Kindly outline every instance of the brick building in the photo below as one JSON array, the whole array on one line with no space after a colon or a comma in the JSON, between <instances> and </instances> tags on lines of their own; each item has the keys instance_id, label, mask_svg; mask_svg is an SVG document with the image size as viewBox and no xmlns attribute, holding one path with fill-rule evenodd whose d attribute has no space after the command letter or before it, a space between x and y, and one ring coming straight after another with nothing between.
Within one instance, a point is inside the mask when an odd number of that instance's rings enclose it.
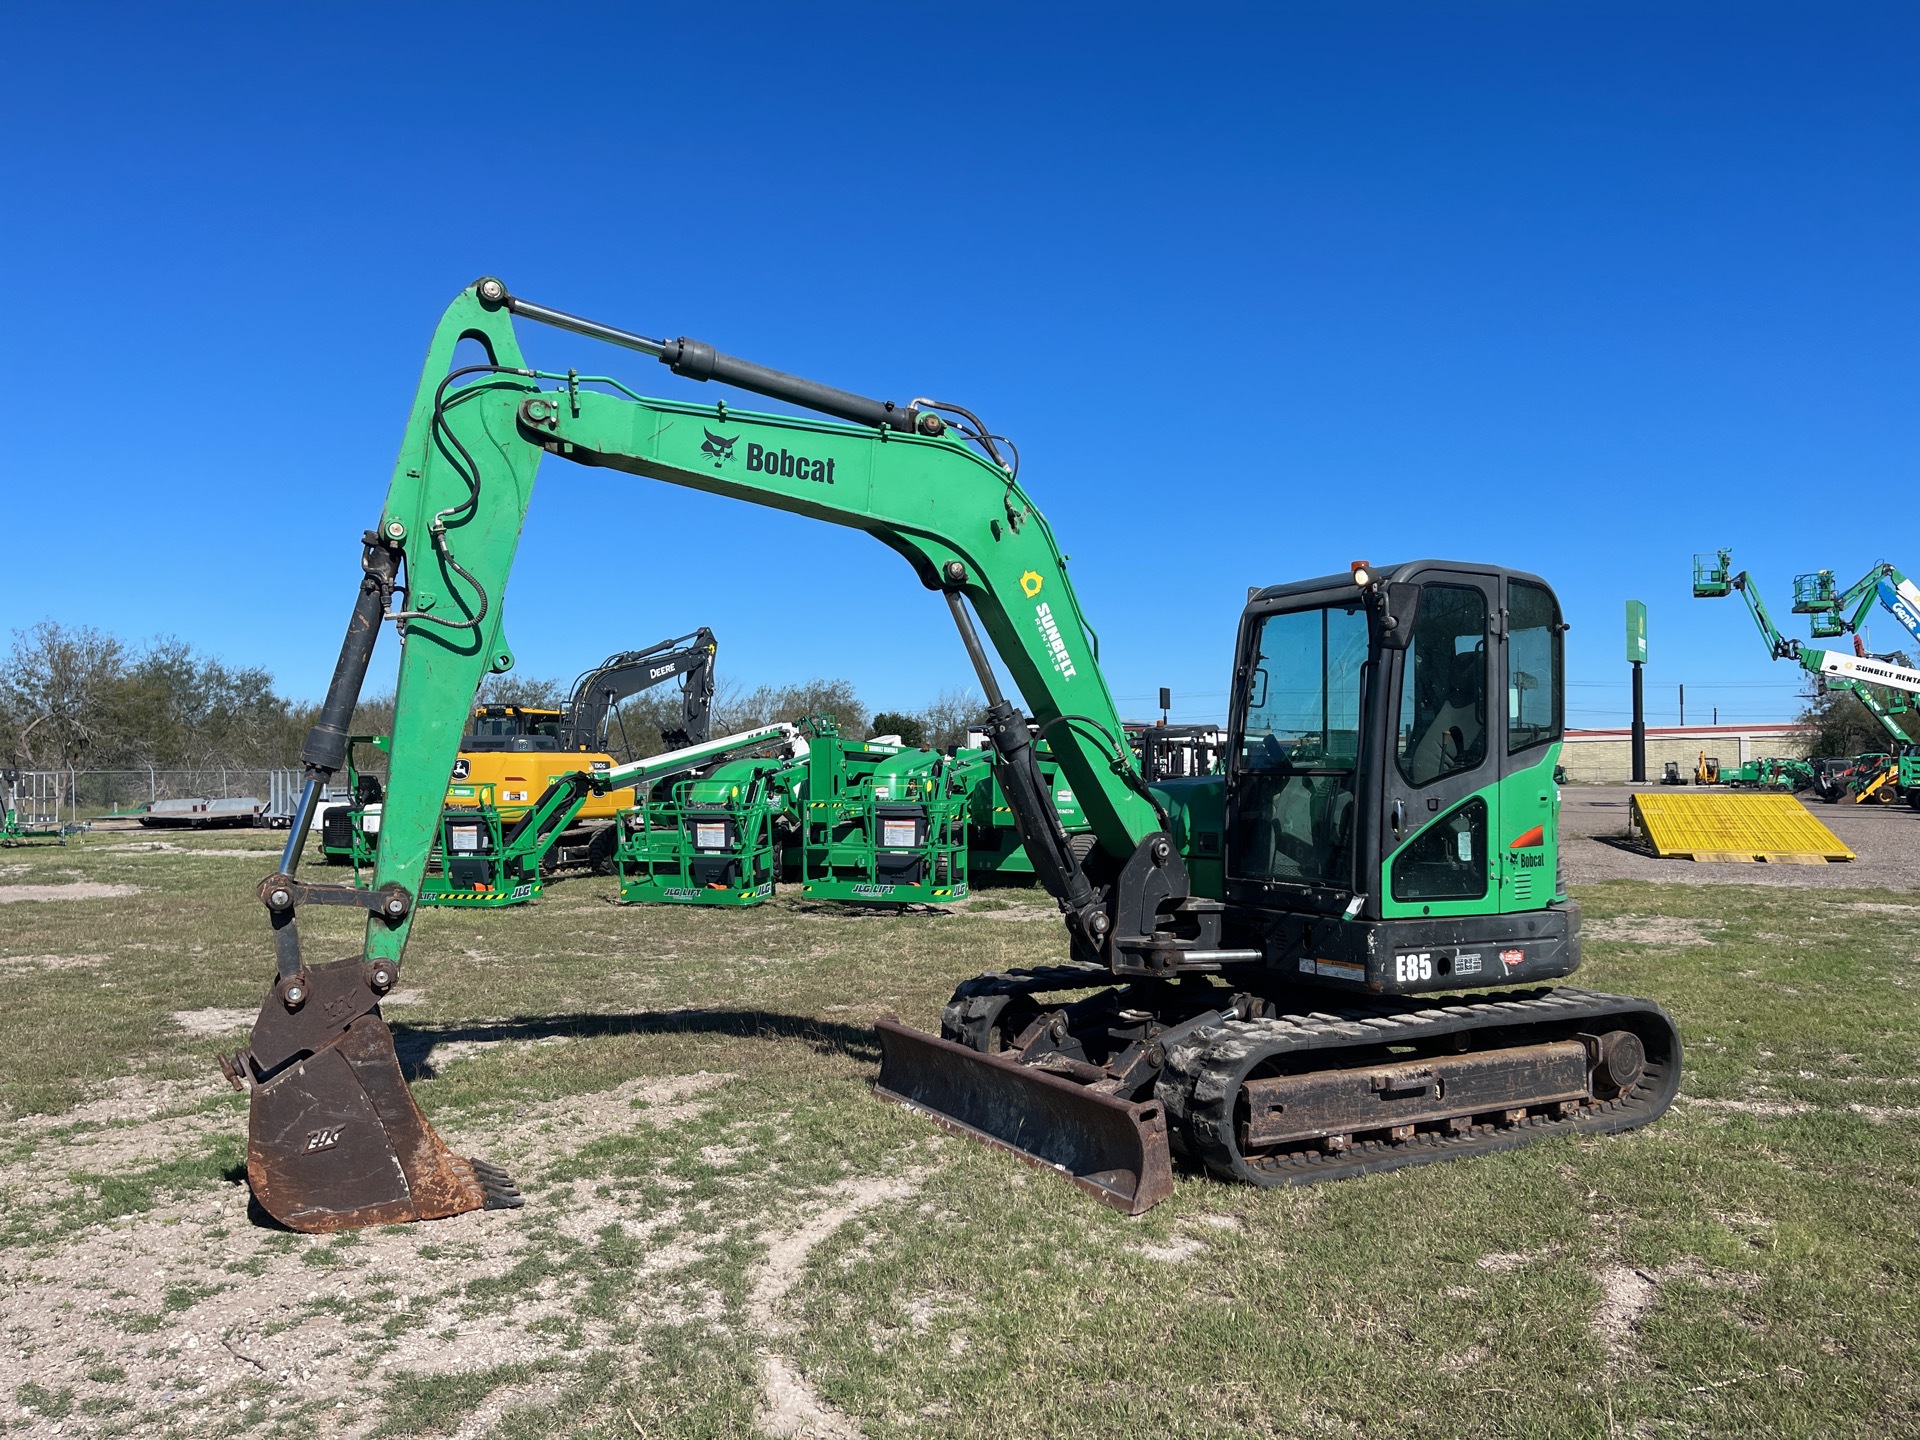
<instances>
[{"instance_id":1,"label":"brick building","mask_svg":"<svg viewBox=\"0 0 1920 1440\"><path fill-rule=\"evenodd\" d=\"M1647 727L1647 777L1654 782L1662 776L1664 761L1677 761L1684 775L1691 776L1702 751L1729 767L1757 758L1776 756L1806 758L1808 733L1792 723L1744 725L1654 726ZM1561 759L1571 783L1626 784L1631 778L1631 729L1622 728L1567 730Z\"/></svg>"}]
</instances>

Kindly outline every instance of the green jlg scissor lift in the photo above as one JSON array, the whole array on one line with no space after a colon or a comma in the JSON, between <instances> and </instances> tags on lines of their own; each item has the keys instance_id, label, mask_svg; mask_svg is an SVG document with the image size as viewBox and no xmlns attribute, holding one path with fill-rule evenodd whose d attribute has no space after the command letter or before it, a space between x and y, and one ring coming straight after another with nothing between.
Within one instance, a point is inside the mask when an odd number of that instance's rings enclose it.
<instances>
[{"instance_id":1,"label":"green jlg scissor lift","mask_svg":"<svg viewBox=\"0 0 1920 1440\"><path fill-rule=\"evenodd\" d=\"M838 742L824 735L809 757L802 833L795 845L801 893L810 899L875 904L940 903L964 898L969 894L967 824L970 795L988 776L988 764L977 751L950 755L889 744Z\"/></svg>"},{"instance_id":2,"label":"green jlg scissor lift","mask_svg":"<svg viewBox=\"0 0 1920 1440\"><path fill-rule=\"evenodd\" d=\"M830 717L814 716L803 724L810 740L804 757L791 760L743 759L728 763L621 812L616 857L623 902L747 906L771 899L778 884L793 884L809 899L859 904L939 904L967 898L975 876L1032 878L1034 871L993 771L991 751L968 747L946 754L883 740L856 741L841 737ZM1091 833L1071 787L1047 755L1038 766L1063 831L1070 836Z\"/></svg>"},{"instance_id":3,"label":"green jlg scissor lift","mask_svg":"<svg viewBox=\"0 0 1920 1440\"><path fill-rule=\"evenodd\" d=\"M85 825L61 823L56 817L30 813L21 805L21 777L16 769L0 769L0 845L8 847L50 839L64 846L69 835L87 829Z\"/></svg>"},{"instance_id":4,"label":"green jlg scissor lift","mask_svg":"<svg viewBox=\"0 0 1920 1440\"><path fill-rule=\"evenodd\" d=\"M778 883L796 884L807 898L845 902L901 904L947 901L966 897L967 812L973 789L987 778L983 755L972 751L953 758L883 740L845 740L830 717L813 715L804 723L805 745L793 758L759 757L736 760L622 812L616 858L623 902L747 906L771 899Z\"/></svg>"},{"instance_id":5,"label":"green jlg scissor lift","mask_svg":"<svg viewBox=\"0 0 1920 1440\"><path fill-rule=\"evenodd\" d=\"M795 827L808 742L799 741L794 755L753 757L731 760L702 776L676 781L665 796L652 796L644 786L635 787L642 803L619 812L615 858L622 902L740 907L756 905L772 897L781 856L780 837Z\"/></svg>"}]
</instances>

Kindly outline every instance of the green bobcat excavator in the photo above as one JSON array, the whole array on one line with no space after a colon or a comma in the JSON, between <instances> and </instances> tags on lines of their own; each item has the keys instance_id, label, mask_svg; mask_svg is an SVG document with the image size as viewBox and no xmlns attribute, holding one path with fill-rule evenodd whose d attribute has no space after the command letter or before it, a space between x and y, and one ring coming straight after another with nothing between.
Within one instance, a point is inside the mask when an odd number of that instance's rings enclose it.
<instances>
[{"instance_id":1,"label":"green bobcat excavator","mask_svg":"<svg viewBox=\"0 0 1920 1440\"><path fill-rule=\"evenodd\" d=\"M1139 773L1058 545L1017 477L1017 451L961 406L874 401L735 358L691 339L654 340L529 302L485 278L457 296L437 329L384 508L365 538L359 591L326 702L303 751L308 783L291 835L304 836L319 790L341 765L350 715L381 625L403 634L387 797L374 884L364 891L299 879L297 840L258 890L275 930L277 969L250 1041L225 1067L251 1089L248 1175L262 1208L292 1229L322 1231L519 1204L511 1178L442 1144L408 1093L379 1004L395 984L469 700L483 674L513 664L500 627L505 589L538 462L546 455L715 493L866 531L903 557L944 604L987 696L997 776L1035 871L1059 902L1068 942L1058 964L965 980L946 1007L940 1036L881 1020L879 1093L1061 1173L1107 1202L1138 1214L1172 1189L1172 1151L1222 1177L1270 1185L1344 1176L1508 1148L1556 1134L1627 1130L1663 1113L1679 1085L1680 1039L1652 1002L1548 985L1579 965L1579 912L1559 881L1554 772L1563 724L1562 619L1553 591L1535 576L1491 565L1428 560L1252 590L1238 630L1225 773L1147 784ZM832 420L646 399L615 378L529 369L515 340L515 316L654 357L680 375L754 392ZM366 909L360 953L320 962L302 952L296 915L314 903ZM1033 756L1043 737L1092 828L1068 842ZM1004 663L1028 711L1003 692L987 648ZM487 358L454 368L455 347L471 340Z\"/></svg>"}]
</instances>

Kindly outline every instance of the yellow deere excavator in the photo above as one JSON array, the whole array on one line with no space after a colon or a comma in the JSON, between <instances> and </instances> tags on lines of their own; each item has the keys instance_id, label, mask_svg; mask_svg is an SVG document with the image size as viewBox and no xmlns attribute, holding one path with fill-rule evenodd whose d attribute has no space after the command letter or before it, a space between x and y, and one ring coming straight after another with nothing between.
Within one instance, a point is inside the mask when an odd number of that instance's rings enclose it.
<instances>
[{"instance_id":1,"label":"yellow deere excavator","mask_svg":"<svg viewBox=\"0 0 1920 1440\"><path fill-rule=\"evenodd\" d=\"M682 685L682 717L659 734L662 750L679 750L708 740L715 680L716 641L711 630L703 626L695 632L611 656L577 679L563 708L480 703L474 707L447 787L446 804L450 809L490 804L504 822L520 818L554 782L575 771L607 770L614 762L606 747L619 702L677 677ZM619 811L637 803L631 787L588 796L569 828L548 852L547 869L583 865L608 871L617 836L613 827Z\"/></svg>"},{"instance_id":2,"label":"yellow deere excavator","mask_svg":"<svg viewBox=\"0 0 1920 1440\"><path fill-rule=\"evenodd\" d=\"M1658 1004L1552 984L1580 964L1579 912L1559 876L1555 783L1564 714L1562 612L1544 580L1493 564L1423 560L1252 589L1236 638L1222 771L1150 784L1139 772L1058 545L1017 475L1017 452L959 405L875 401L722 354L699 341L652 339L526 301L486 278L456 297L436 333L385 504L364 543L359 589L333 681L303 753L309 779L281 868L259 887L275 933L276 971L246 1048L223 1065L251 1094L248 1175L261 1207L292 1229L322 1231L521 1204L510 1176L444 1146L409 1094L379 1003L394 987L470 698L485 671L510 668L500 608L537 465L545 455L693 488L867 531L904 558L950 616L986 696L997 776L1036 872L1061 908L1063 952L1054 964L962 980L934 1035L883 1018L877 1091L960 1132L1014 1151L1135 1214L1171 1192L1174 1160L1259 1186L1309 1182L1498 1151L1551 1135L1626 1131L1664 1113L1680 1083L1680 1037ZM320 788L343 762L348 723L380 626L403 633L387 802L373 887L362 892L299 879L299 842ZM515 316L654 357L680 375L756 392L836 421L646 399L615 379L528 368L514 337ZM345 959L309 960L300 943L297 912L311 903L365 908L365 942ZM1033 756L1043 737L1093 831L1066 835ZM1143 546L1137 588L1143 605L1177 604L1180 579ZM1028 706L1003 693L990 645ZM464 340L488 358L455 368Z\"/></svg>"}]
</instances>

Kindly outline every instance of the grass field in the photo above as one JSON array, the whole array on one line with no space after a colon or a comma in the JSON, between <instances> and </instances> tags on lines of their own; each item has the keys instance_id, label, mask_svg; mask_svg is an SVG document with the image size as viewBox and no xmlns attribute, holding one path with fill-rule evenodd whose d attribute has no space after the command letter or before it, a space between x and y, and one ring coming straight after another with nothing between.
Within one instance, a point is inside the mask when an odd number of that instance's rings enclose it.
<instances>
[{"instance_id":1,"label":"grass field","mask_svg":"<svg viewBox=\"0 0 1920 1440\"><path fill-rule=\"evenodd\" d=\"M1605 883L1581 892L1590 927L1583 984L1656 997L1678 1017L1688 1048L1683 1100L1653 1129L1299 1191L1257 1192L1186 1174L1174 1199L1137 1221L871 1097L871 1020L886 1011L929 1026L956 978L1060 954L1061 933L1039 895L996 891L949 915L865 915L783 901L754 912L618 908L610 881L571 880L517 912L423 914L391 1018L423 1106L452 1143L514 1169L528 1208L314 1240L251 1226L241 1179L246 1105L214 1073L214 1052L241 1044L271 969L265 922L250 889L273 864L266 837L240 833L160 841L134 833L1 853L0 972L0 1431L11 1434L607 1436L1900 1435L1920 1429L1920 894ZM315 957L353 949L352 917L309 911L301 920Z\"/></svg>"}]
</instances>

